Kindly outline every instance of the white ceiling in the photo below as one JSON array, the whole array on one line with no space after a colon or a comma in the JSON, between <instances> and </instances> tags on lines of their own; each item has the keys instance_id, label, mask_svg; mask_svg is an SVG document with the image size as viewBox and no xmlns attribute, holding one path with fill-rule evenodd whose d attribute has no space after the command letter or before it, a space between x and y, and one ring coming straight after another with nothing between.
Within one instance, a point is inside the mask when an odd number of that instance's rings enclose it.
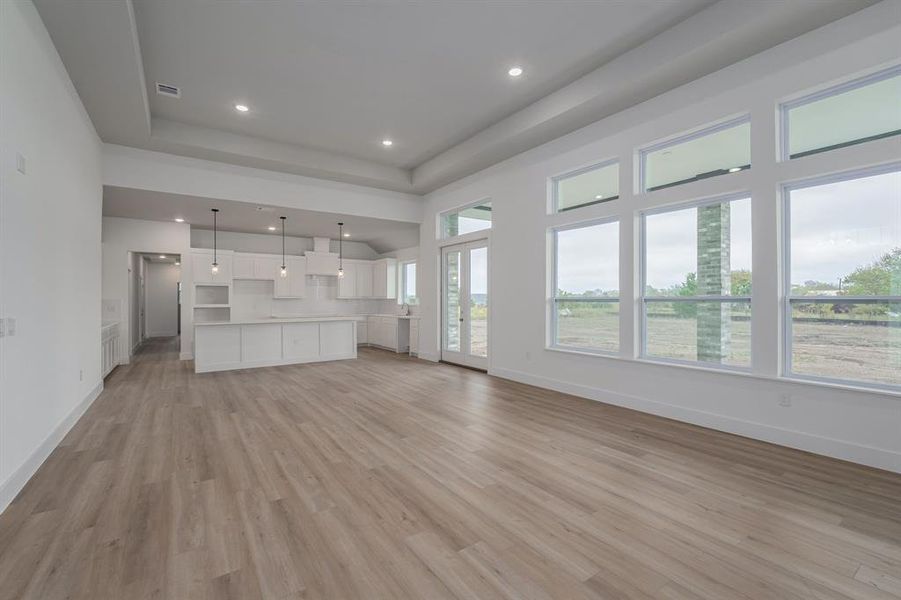
<instances>
[{"instance_id":1,"label":"white ceiling","mask_svg":"<svg viewBox=\"0 0 901 600\"><path fill-rule=\"evenodd\" d=\"M111 143L406 192L426 192L861 9L876 0L741 1L737 0L521 0L400 2L392 0L370 0L366 2L161 0L34 0L101 139ZM176 100L155 95L155 81L181 86L184 96ZM526 69L524 77L512 81L505 72L514 63ZM243 116L233 109L236 101L252 108ZM384 136L395 140L390 150L380 146Z\"/></svg>"},{"instance_id":2,"label":"white ceiling","mask_svg":"<svg viewBox=\"0 0 901 600\"><path fill-rule=\"evenodd\" d=\"M544 96L708 5L712 0L643 0L588 2L583 0L479 2L161 2L157 0L134 0L146 81L151 89L157 80L182 87L182 99L163 97L148 89L152 115L171 120L324 150L404 168L414 167L506 116ZM506 74L512 65L522 65L526 74L515 80ZM252 109L239 115L233 107L239 101ZM396 143L388 150L379 141L390 136Z\"/></svg>"},{"instance_id":3,"label":"white ceiling","mask_svg":"<svg viewBox=\"0 0 901 600\"><path fill-rule=\"evenodd\" d=\"M347 240L366 243L378 253L419 246L419 224L322 212L275 207L265 205L109 186L104 186L103 216L171 222L176 218L183 218L187 224L203 229L212 229L212 208L220 209L217 219L220 230L248 233L280 235L280 216L286 216L286 234L290 236L338 238L338 221L345 223L344 231L350 235ZM276 232L269 232L268 226L278 227Z\"/></svg>"}]
</instances>

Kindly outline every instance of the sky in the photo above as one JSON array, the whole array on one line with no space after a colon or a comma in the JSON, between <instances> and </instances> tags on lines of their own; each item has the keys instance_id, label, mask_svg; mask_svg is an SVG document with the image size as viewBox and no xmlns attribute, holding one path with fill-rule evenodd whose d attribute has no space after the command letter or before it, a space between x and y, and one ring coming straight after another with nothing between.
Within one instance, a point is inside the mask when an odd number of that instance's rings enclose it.
<instances>
[{"instance_id":1,"label":"sky","mask_svg":"<svg viewBox=\"0 0 901 600\"><path fill-rule=\"evenodd\" d=\"M846 276L859 267L869 265L894 247L901 247L901 173L887 173L848 181L795 190L790 196L791 262L791 279L794 284L812 280L837 284L838 278ZM575 294L594 289L618 290L618 224L609 223L558 232L558 287ZM648 215L646 226L647 260L647 284L659 289L682 283L687 273L696 271L696 208ZM731 202L731 270L751 269L751 200L745 199Z\"/></svg>"}]
</instances>

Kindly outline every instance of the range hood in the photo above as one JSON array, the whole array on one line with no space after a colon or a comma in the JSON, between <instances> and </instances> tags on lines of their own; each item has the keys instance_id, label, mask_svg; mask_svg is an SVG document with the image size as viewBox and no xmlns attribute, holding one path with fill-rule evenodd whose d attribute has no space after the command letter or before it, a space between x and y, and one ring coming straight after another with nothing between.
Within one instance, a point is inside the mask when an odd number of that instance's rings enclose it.
<instances>
[{"instance_id":1,"label":"range hood","mask_svg":"<svg viewBox=\"0 0 901 600\"><path fill-rule=\"evenodd\" d=\"M328 276L337 277L339 265L339 254L330 252L330 242L329 238L323 237L314 237L313 251L305 251L306 263L306 274L310 276Z\"/></svg>"}]
</instances>

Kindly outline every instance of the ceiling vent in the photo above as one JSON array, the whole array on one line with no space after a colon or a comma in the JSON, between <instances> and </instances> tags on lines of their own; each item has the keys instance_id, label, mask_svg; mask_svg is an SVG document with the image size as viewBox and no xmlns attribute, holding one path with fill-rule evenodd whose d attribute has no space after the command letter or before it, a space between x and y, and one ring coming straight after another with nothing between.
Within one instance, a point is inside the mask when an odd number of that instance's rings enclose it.
<instances>
[{"instance_id":1,"label":"ceiling vent","mask_svg":"<svg viewBox=\"0 0 901 600\"><path fill-rule=\"evenodd\" d=\"M156 82L156 90L157 94L177 98L181 98L181 91L178 87Z\"/></svg>"}]
</instances>

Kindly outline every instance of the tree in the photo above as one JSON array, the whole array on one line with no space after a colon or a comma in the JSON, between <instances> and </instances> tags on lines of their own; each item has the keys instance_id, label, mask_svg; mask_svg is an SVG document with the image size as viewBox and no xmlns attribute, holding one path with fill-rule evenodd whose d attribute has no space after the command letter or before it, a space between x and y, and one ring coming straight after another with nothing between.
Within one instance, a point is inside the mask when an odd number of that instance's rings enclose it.
<instances>
[{"instance_id":1,"label":"tree","mask_svg":"<svg viewBox=\"0 0 901 600\"><path fill-rule=\"evenodd\" d=\"M752 292L751 273L747 270L731 271L731 292L733 296L750 296Z\"/></svg>"},{"instance_id":2,"label":"tree","mask_svg":"<svg viewBox=\"0 0 901 600\"><path fill-rule=\"evenodd\" d=\"M880 295L901 295L901 247L896 247L871 264L857 269L843 280L845 285L843 290L846 295L859 295L863 296Z\"/></svg>"}]
</instances>

